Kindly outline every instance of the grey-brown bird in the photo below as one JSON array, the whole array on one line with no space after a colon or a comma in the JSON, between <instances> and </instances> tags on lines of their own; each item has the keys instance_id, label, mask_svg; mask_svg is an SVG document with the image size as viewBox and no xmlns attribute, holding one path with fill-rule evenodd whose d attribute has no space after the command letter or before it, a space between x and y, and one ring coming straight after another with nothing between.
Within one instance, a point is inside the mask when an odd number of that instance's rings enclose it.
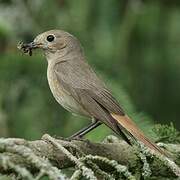
<instances>
[{"instance_id":1,"label":"grey-brown bird","mask_svg":"<svg viewBox=\"0 0 180 180\"><path fill-rule=\"evenodd\" d=\"M53 95L57 102L63 106L64 108L73 113L82 115L91 118L95 120L88 126L73 135L72 137L81 137L96 127L103 123L113 130L117 134L122 136L127 142L131 144L128 138L135 140L141 141L145 145L155 151L160 153L164 153L157 145L150 141L129 117L125 113L119 104L106 87L104 83L100 80L92 69L87 62L83 52L83 50L77 38L70 34L64 31L60 30L50 30L39 35L35 38L33 42L26 44L22 44L21 47L25 52L29 52L30 56L32 53L32 49L39 48L43 50L48 63L47 76L50 88Z\"/></svg>"}]
</instances>

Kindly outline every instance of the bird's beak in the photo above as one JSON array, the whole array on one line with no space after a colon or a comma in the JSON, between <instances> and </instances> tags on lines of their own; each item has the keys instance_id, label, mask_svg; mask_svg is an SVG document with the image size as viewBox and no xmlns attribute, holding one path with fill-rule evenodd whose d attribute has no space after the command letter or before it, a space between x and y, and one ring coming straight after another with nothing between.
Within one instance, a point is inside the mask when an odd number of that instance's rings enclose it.
<instances>
[{"instance_id":1,"label":"bird's beak","mask_svg":"<svg viewBox=\"0 0 180 180\"><path fill-rule=\"evenodd\" d=\"M39 47L39 44L38 44L33 41L34 42L26 43L25 43L21 46L24 48L31 49L35 49Z\"/></svg>"}]
</instances>

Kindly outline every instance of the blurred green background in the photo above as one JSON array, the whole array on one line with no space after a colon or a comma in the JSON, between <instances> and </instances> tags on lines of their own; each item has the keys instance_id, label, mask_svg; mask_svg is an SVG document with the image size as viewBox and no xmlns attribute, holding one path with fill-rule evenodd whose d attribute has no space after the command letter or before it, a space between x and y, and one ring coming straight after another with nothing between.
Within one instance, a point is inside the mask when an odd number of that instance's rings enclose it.
<instances>
[{"instance_id":1,"label":"blurred green background","mask_svg":"<svg viewBox=\"0 0 180 180\"><path fill-rule=\"evenodd\" d=\"M54 99L49 89L46 77L47 62L40 51L35 52L31 58L16 49L18 41L22 40L26 42L30 41L38 34L44 31L52 29L63 29L75 35L81 42L84 48L88 61L104 80L115 96L121 103L123 107L145 132L151 136L153 136L151 129L154 123L168 124L172 121L177 129L179 129L180 105L180 0L149 0L144 1L136 0L71 0L0 0L0 136L9 137L22 137L30 139L40 138L45 133L67 137L90 122L78 116L73 116L58 105ZM88 135L88 139L99 140L111 132L108 128L102 126Z\"/></svg>"}]
</instances>

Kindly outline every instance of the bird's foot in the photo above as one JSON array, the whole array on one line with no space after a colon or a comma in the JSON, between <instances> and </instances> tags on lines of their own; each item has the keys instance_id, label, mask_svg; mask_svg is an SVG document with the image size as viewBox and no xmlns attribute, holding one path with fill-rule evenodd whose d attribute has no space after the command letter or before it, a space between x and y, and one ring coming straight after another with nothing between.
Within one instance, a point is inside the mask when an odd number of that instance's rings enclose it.
<instances>
[{"instance_id":1,"label":"bird's foot","mask_svg":"<svg viewBox=\"0 0 180 180\"><path fill-rule=\"evenodd\" d=\"M55 135L52 136L52 137L58 140L65 140L66 142L67 138Z\"/></svg>"},{"instance_id":2,"label":"bird's foot","mask_svg":"<svg viewBox=\"0 0 180 180\"><path fill-rule=\"evenodd\" d=\"M83 136L78 136L77 134L77 136L63 137L55 135L52 137L58 140L69 141L67 142L76 141L81 141L89 143L88 142L90 141Z\"/></svg>"},{"instance_id":3,"label":"bird's foot","mask_svg":"<svg viewBox=\"0 0 180 180\"><path fill-rule=\"evenodd\" d=\"M80 136L72 136L65 138L67 141L74 141L72 140L80 141L84 141L85 140L84 137Z\"/></svg>"}]
</instances>

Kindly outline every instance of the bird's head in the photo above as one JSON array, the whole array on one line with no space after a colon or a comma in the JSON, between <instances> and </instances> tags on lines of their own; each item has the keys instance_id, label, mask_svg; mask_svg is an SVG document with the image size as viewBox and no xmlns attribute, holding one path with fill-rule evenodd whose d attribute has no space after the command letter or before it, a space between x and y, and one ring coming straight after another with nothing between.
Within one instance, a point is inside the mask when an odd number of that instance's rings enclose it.
<instances>
[{"instance_id":1,"label":"bird's head","mask_svg":"<svg viewBox=\"0 0 180 180\"><path fill-rule=\"evenodd\" d=\"M41 49L44 51L47 58L48 59L52 59L53 56L58 53L58 56L64 56L70 53L81 51L81 46L78 40L72 35L64 31L60 30L49 30L51 31L47 31L36 36L34 40L32 42L28 43L22 43L19 48L23 50L26 53L30 53L28 54L32 55L32 50L37 49Z\"/></svg>"}]
</instances>

